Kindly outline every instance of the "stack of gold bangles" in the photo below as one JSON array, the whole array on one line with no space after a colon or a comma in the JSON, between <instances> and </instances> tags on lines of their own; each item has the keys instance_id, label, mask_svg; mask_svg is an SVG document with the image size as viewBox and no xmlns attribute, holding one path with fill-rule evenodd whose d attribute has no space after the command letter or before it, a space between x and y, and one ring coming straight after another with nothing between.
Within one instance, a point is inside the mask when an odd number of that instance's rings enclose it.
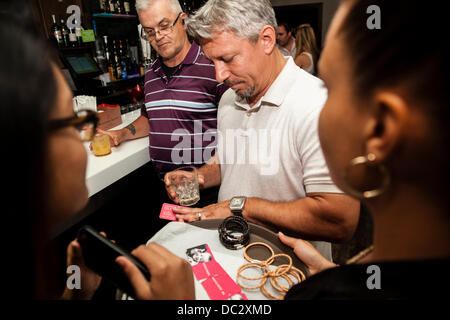
<instances>
[{"instance_id":1,"label":"stack of gold bangles","mask_svg":"<svg viewBox=\"0 0 450 320\"><path fill-rule=\"evenodd\" d=\"M288 290L295 284L293 278L299 283L306 279L306 278L303 272L297 268L293 266L291 257L286 254L275 254L272 248L268 245L262 242L256 242L248 245L244 250L244 257L249 263L242 265L238 270L236 281L239 286L244 289L251 290L260 289L261 293L265 295L266 297L279 300L283 299ZM251 246L261 246L265 247L270 251L271 255L268 259L261 261L252 259L248 256L247 251ZM261 276L252 278L242 274L243 271L249 268L259 268L262 272ZM282 264L278 266L273 270L268 267L274 262L276 258L280 258L282 257L288 259L288 264ZM240 283L239 278L254 281L260 281L256 286L247 286ZM266 286L269 281L270 285L281 295L275 295L270 292L269 291ZM290 287L283 286L278 280L280 277L286 280Z\"/></svg>"}]
</instances>

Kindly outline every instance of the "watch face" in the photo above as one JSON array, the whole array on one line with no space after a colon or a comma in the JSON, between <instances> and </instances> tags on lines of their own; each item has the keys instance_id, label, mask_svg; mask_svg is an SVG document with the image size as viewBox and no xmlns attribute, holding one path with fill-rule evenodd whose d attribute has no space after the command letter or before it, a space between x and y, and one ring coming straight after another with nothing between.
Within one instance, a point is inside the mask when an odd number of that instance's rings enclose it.
<instances>
[{"instance_id":1,"label":"watch face","mask_svg":"<svg viewBox=\"0 0 450 320\"><path fill-rule=\"evenodd\" d=\"M238 198L234 198L233 200L232 198L231 205L231 206L235 207L239 207L241 205L242 201L242 199Z\"/></svg>"}]
</instances>

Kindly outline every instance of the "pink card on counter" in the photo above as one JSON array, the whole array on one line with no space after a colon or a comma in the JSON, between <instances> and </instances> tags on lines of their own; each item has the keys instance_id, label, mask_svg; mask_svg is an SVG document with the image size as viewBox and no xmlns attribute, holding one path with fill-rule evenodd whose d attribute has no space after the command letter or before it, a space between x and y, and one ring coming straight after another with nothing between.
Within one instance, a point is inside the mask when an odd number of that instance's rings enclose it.
<instances>
[{"instance_id":1,"label":"pink card on counter","mask_svg":"<svg viewBox=\"0 0 450 320\"><path fill-rule=\"evenodd\" d=\"M203 244L186 250L187 261L191 264L193 273L197 281L199 281L204 288L211 300L249 300L241 291L241 289L226 272L222 267L215 259L208 244Z\"/></svg>"},{"instance_id":2,"label":"pink card on counter","mask_svg":"<svg viewBox=\"0 0 450 320\"><path fill-rule=\"evenodd\" d=\"M201 280L218 275L225 273L223 269L215 260L211 260L211 261L204 263L200 263L192 267L193 272L197 280Z\"/></svg>"},{"instance_id":3,"label":"pink card on counter","mask_svg":"<svg viewBox=\"0 0 450 320\"><path fill-rule=\"evenodd\" d=\"M174 221L177 221L175 214L173 212L173 208L177 207L181 207L183 206L173 205L175 204L164 203L161 210L159 218L162 219Z\"/></svg>"},{"instance_id":4,"label":"pink card on counter","mask_svg":"<svg viewBox=\"0 0 450 320\"><path fill-rule=\"evenodd\" d=\"M223 273L214 277L210 277L201 283L211 300L226 300L230 299L235 300L248 300L248 298L241 292L241 288L235 283L227 273Z\"/></svg>"}]
</instances>

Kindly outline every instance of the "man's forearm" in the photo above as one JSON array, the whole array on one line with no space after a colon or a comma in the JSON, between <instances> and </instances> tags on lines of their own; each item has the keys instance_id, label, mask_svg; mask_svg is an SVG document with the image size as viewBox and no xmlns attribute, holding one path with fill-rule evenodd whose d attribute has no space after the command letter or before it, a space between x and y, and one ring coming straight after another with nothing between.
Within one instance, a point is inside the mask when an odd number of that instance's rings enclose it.
<instances>
[{"instance_id":1,"label":"man's forearm","mask_svg":"<svg viewBox=\"0 0 450 320\"><path fill-rule=\"evenodd\" d=\"M121 129L122 139L122 141L130 140L148 136L150 128L149 123L147 118L143 116L140 116L139 118L129 125Z\"/></svg>"},{"instance_id":2,"label":"man's forearm","mask_svg":"<svg viewBox=\"0 0 450 320\"><path fill-rule=\"evenodd\" d=\"M341 194L319 194L315 195L311 195L305 198L289 202L271 202L266 200L255 198L248 198L245 205L243 213L245 218L252 222L268 227L276 231L282 231L309 240L325 240L335 242L340 242L351 238L357 225L359 217L359 202Z\"/></svg>"},{"instance_id":3,"label":"man's forearm","mask_svg":"<svg viewBox=\"0 0 450 320\"><path fill-rule=\"evenodd\" d=\"M212 157L211 157L209 161L199 169L199 175L203 175L205 183L203 185L202 189L219 186L221 184L221 180L220 163L219 165L217 154L216 154Z\"/></svg>"}]
</instances>

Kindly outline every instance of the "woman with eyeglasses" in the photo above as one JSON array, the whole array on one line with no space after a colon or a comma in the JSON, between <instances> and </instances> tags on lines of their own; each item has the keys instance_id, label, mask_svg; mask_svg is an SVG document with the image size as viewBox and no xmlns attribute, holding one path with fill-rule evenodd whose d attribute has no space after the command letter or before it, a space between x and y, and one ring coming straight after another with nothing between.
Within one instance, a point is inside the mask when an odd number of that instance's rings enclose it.
<instances>
[{"instance_id":1,"label":"woman with eyeglasses","mask_svg":"<svg viewBox=\"0 0 450 320\"><path fill-rule=\"evenodd\" d=\"M8 272L2 275L2 286L11 298L25 297L34 298L56 298L60 296L55 267L59 259L50 245L49 233L52 229L78 212L88 203L88 192L85 182L87 156L80 132L94 132L97 121L95 114L91 112L81 112L74 115L71 91L58 67L51 62L51 53L37 37L17 25L14 21L2 16L0 23L0 40L4 45L0 51L0 116L2 135L2 150L1 163L3 183L1 225L2 261L8 265ZM63 293L65 298L90 298L100 282L100 277L84 268L79 245L75 240L68 246L68 263L81 266L82 289Z\"/></svg>"},{"instance_id":2,"label":"woman with eyeglasses","mask_svg":"<svg viewBox=\"0 0 450 320\"><path fill-rule=\"evenodd\" d=\"M87 160L87 153L82 141L89 141L95 133L98 119L92 111L74 112L71 91L58 67L51 62L53 53L37 36L8 16L0 14L0 43L6 44L0 51L0 126L2 133L2 147L1 165L3 182L1 220L2 262L7 271L1 277L3 290L12 299L91 299L101 283L101 277L87 268L84 263L79 243L75 239L67 247L67 266L75 265L80 267L81 289L70 289L60 280L58 266L63 259L51 245L50 236L52 230L84 208L88 201L88 192L85 181ZM165 249L155 244L150 247L164 260L164 256L170 256L171 261L182 262L180 258L174 257ZM183 260L181 273L190 271L190 265ZM168 277L160 277L160 282L168 284ZM192 273L190 279L193 285Z\"/></svg>"}]
</instances>

